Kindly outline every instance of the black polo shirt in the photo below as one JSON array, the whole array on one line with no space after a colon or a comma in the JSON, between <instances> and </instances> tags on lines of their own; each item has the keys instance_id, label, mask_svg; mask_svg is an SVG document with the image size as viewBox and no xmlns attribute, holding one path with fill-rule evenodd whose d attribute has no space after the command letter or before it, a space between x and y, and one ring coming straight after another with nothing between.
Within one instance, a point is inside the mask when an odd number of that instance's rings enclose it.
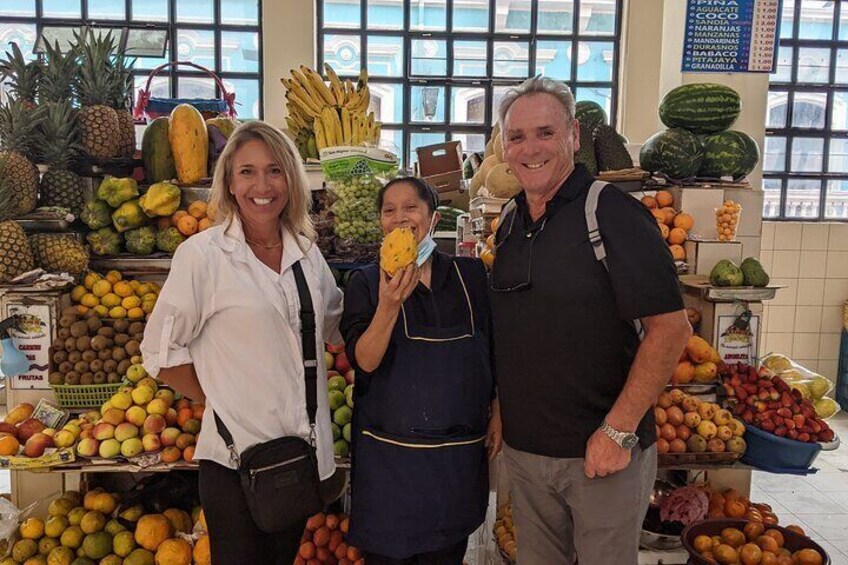
<instances>
[{"instance_id":1,"label":"black polo shirt","mask_svg":"<svg viewBox=\"0 0 848 565\"><path fill-rule=\"evenodd\" d=\"M499 228L496 259L490 281L496 373L504 427L504 440L513 448L550 457L569 458L584 457L587 440L599 426L621 393L640 342L630 321L684 308L672 256L661 236L654 218L637 199L611 186L600 194L597 216L607 254L609 273L596 258L589 240L584 208L588 189L593 181L586 168L579 164L547 205L545 215L533 223L523 191L516 199L517 208L512 221L508 216ZM653 414L649 409L636 431L643 449L656 441Z\"/></svg>"}]
</instances>

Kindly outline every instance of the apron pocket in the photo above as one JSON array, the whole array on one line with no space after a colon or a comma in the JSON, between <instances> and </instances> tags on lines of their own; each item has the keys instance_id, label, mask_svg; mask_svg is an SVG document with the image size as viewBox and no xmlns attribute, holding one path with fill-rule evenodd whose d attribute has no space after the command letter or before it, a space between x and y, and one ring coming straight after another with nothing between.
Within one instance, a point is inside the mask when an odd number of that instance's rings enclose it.
<instances>
[{"instance_id":1,"label":"apron pocket","mask_svg":"<svg viewBox=\"0 0 848 565\"><path fill-rule=\"evenodd\" d=\"M408 438L364 429L358 437L352 498L351 532L364 549L389 555L406 555L442 549L474 531L484 519L488 501L488 466L484 444L485 436L478 435L435 439Z\"/></svg>"}]
</instances>

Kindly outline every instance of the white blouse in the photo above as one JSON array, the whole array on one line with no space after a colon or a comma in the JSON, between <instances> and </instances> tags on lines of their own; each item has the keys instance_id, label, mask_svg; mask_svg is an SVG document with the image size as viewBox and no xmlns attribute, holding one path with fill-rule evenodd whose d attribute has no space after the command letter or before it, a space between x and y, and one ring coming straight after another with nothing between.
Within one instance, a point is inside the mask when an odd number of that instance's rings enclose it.
<instances>
[{"instance_id":1,"label":"white blouse","mask_svg":"<svg viewBox=\"0 0 848 565\"><path fill-rule=\"evenodd\" d=\"M219 225L195 235L181 244L174 255L170 273L147 324L141 348L145 368L154 378L161 369L193 363L207 402L194 458L209 460L234 469L229 453L216 428L213 413L217 413L232 435L239 454L253 445L285 436L298 436L308 440L310 431L306 409L299 310L300 304L292 265L300 259L316 313L318 365L318 405L316 419L318 469L323 480L335 471L322 343L342 344L338 326L342 311L342 294L317 246L302 236L297 236L306 253L302 252L295 237L284 229L281 273L276 273L255 257L246 242L240 220L236 217L229 227Z\"/></svg>"}]
</instances>

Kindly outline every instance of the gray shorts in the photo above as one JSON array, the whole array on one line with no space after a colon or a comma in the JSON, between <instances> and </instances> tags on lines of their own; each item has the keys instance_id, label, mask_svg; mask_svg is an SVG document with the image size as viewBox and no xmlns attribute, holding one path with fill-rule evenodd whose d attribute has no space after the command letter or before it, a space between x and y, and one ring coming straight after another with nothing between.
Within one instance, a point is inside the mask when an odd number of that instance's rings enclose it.
<instances>
[{"instance_id":1,"label":"gray shorts","mask_svg":"<svg viewBox=\"0 0 848 565\"><path fill-rule=\"evenodd\" d=\"M656 476L656 445L644 451L634 447L630 465L620 472L601 478L588 478L583 471L583 458L552 458L519 451L504 445L505 462L510 484L518 551L519 565L559 565L574 564L578 558L580 565L637 565L640 531Z\"/></svg>"}]
</instances>

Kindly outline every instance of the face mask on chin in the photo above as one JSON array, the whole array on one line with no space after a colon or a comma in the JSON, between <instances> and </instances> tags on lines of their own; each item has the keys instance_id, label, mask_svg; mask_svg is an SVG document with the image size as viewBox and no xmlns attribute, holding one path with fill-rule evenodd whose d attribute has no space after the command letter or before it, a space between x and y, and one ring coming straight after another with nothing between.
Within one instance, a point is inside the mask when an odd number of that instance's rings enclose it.
<instances>
[{"instance_id":1,"label":"face mask on chin","mask_svg":"<svg viewBox=\"0 0 848 565\"><path fill-rule=\"evenodd\" d=\"M418 251L416 263L420 267L427 261L437 247L437 245L432 236L433 228L436 215L434 211L427 234L418 244L417 253Z\"/></svg>"}]
</instances>

